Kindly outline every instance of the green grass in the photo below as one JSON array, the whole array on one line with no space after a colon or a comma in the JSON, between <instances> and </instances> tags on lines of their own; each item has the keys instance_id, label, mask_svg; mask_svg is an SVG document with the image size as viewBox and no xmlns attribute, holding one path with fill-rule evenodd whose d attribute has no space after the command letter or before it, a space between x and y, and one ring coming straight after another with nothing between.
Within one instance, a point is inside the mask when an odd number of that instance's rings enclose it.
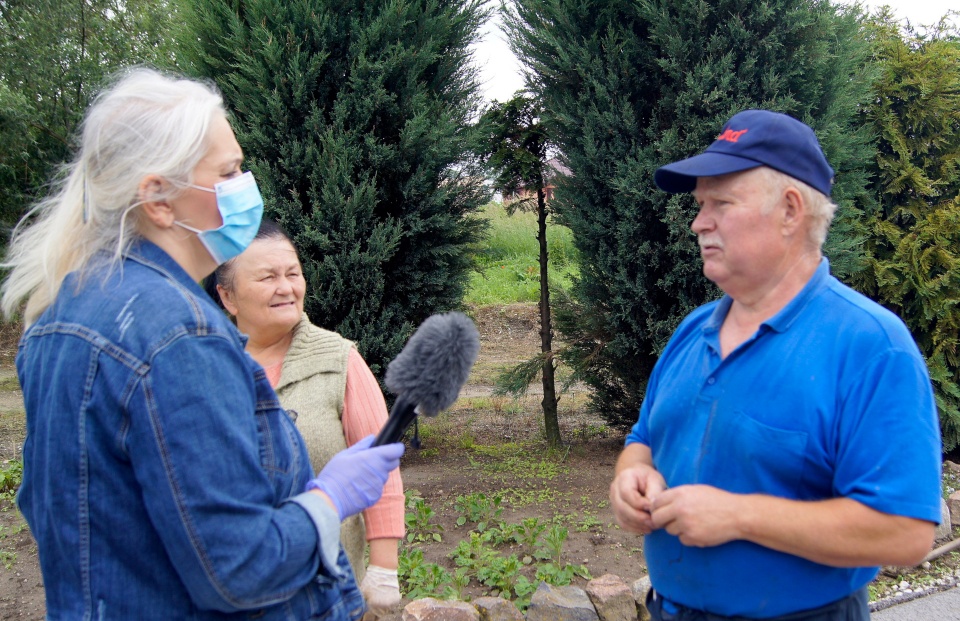
<instances>
[{"instance_id":1,"label":"green grass","mask_svg":"<svg viewBox=\"0 0 960 621\"><path fill-rule=\"evenodd\" d=\"M530 212L516 212L509 216L500 203L490 203L482 209L481 216L489 222L488 237L479 246L474 255L477 270L472 273L466 298L468 304L482 306L539 301L539 248L537 240L537 215ZM549 258L548 277L552 288L567 288L572 284L571 277L578 273L576 254L572 239L572 233L568 228L548 223L547 233Z\"/></svg>"}]
</instances>

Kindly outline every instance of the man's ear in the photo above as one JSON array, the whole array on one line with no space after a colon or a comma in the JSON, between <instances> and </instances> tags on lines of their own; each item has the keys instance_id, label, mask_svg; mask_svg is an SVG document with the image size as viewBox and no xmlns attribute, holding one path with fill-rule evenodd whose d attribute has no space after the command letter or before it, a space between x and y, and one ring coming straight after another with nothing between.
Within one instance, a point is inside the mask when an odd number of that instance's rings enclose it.
<instances>
[{"instance_id":1,"label":"man's ear","mask_svg":"<svg viewBox=\"0 0 960 621\"><path fill-rule=\"evenodd\" d=\"M144 218L153 225L161 229L166 229L173 226L175 217L172 207L166 200L161 198L169 188L169 182L157 175L148 175L143 178L138 186L138 198L141 203L140 207Z\"/></svg>"},{"instance_id":2,"label":"man's ear","mask_svg":"<svg viewBox=\"0 0 960 621\"><path fill-rule=\"evenodd\" d=\"M808 214L807 207L803 196L797 188L793 186L788 186L784 191L782 199L784 204L783 211L782 230L785 236L795 236L805 223Z\"/></svg>"},{"instance_id":3,"label":"man's ear","mask_svg":"<svg viewBox=\"0 0 960 621\"><path fill-rule=\"evenodd\" d=\"M235 317L238 309L232 297L232 292L226 289L221 284L217 284L216 288L224 307L230 315Z\"/></svg>"}]
</instances>

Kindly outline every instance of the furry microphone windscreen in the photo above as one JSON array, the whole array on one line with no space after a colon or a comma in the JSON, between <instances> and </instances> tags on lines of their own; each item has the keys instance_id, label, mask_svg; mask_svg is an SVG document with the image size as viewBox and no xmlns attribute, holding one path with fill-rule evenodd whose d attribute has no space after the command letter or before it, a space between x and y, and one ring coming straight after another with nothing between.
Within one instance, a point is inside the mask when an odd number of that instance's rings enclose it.
<instances>
[{"instance_id":1,"label":"furry microphone windscreen","mask_svg":"<svg viewBox=\"0 0 960 621\"><path fill-rule=\"evenodd\" d=\"M479 334L473 322L464 314L456 311L432 316L425 320L410 339L398 356L388 366L384 382L390 391L418 405L420 413L429 416L434 416L451 405L456 399L478 355L480 346Z\"/></svg>"}]
</instances>

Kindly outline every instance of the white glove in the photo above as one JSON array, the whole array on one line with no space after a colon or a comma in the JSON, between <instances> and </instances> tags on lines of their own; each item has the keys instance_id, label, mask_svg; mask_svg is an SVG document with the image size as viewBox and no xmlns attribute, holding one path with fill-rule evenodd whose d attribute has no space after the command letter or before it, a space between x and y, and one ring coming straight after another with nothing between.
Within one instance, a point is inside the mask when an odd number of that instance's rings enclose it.
<instances>
[{"instance_id":1,"label":"white glove","mask_svg":"<svg viewBox=\"0 0 960 621\"><path fill-rule=\"evenodd\" d=\"M360 588L370 612L378 616L387 614L395 610L401 600L397 570L386 569L375 565L371 565L367 567L365 576L361 583Z\"/></svg>"}]
</instances>

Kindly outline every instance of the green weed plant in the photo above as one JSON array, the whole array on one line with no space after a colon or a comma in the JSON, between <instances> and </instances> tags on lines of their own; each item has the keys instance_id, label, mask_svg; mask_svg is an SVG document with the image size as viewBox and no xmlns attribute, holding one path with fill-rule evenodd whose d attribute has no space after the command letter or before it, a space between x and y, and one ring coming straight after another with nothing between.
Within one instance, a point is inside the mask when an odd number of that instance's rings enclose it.
<instances>
[{"instance_id":1,"label":"green weed plant","mask_svg":"<svg viewBox=\"0 0 960 621\"><path fill-rule=\"evenodd\" d=\"M433 521L437 513L421 498L407 491L406 506L408 510L405 514L406 538L408 543L422 542L427 541L442 542L443 527Z\"/></svg>"},{"instance_id":2,"label":"green weed plant","mask_svg":"<svg viewBox=\"0 0 960 621\"><path fill-rule=\"evenodd\" d=\"M400 552L398 562L398 574L404 595L411 599L419 599L427 597L433 597L439 599L458 599L462 592L454 588L453 576L446 570L434 563L429 563L424 560L423 551L417 548L403 548Z\"/></svg>"},{"instance_id":3,"label":"green weed plant","mask_svg":"<svg viewBox=\"0 0 960 621\"><path fill-rule=\"evenodd\" d=\"M556 524L551 527L542 540L542 544L535 554L536 558L547 561L537 567L536 577L538 581L543 581L556 586L565 586L570 584L576 575L589 580L591 575L585 566L567 563L563 561L563 546L569 534L569 530Z\"/></svg>"},{"instance_id":4,"label":"green weed plant","mask_svg":"<svg viewBox=\"0 0 960 621\"><path fill-rule=\"evenodd\" d=\"M458 527L463 526L468 522L473 523L477 531L483 533L492 522L500 517L503 510L502 506L503 498L502 494L495 494L489 497L481 492L458 496L454 502L454 508L461 513L456 522Z\"/></svg>"},{"instance_id":5,"label":"green weed plant","mask_svg":"<svg viewBox=\"0 0 960 621\"><path fill-rule=\"evenodd\" d=\"M456 520L458 525L474 524L479 528L470 530L448 556L456 568L453 573L437 564L426 562L419 544L430 538L408 538L400 551L399 574L402 592L411 599L426 597L464 600L465 589L474 582L486 589L488 594L509 599L522 611L528 607L536 585L541 581L558 586L569 585L576 576L586 579L591 577L585 566L566 563L563 558L563 547L569 531L556 523L546 523L535 517L523 519L519 523L509 524L497 521L502 511L502 494L490 496L479 493L458 497L453 505L461 514ZM421 498L416 498L407 508L417 510L417 515L408 515L408 525L434 513ZM519 544L522 557L511 550Z\"/></svg>"},{"instance_id":6,"label":"green weed plant","mask_svg":"<svg viewBox=\"0 0 960 621\"><path fill-rule=\"evenodd\" d=\"M505 443L497 445L478 445L473 447L468 457L471 467L478 469L490 475L507 474L513 479L521 479L545 481L550 481L566 471L562 464L562 460L558 460L549 455L541 458L536 451L531 451L528 443Z\"/></svg>"},{"instance_id":7,"label":"green weed plant","mask_svg":"<svg viewBox=\"0 0 960 621\"><path fill-rule=\"evenodd\" d=\"M9 501L13 500L22 482L23 472L23 464L21 460L15 459L11 460L5 460L0 468L0 499Z\"/></svg>"}]
</instances>

